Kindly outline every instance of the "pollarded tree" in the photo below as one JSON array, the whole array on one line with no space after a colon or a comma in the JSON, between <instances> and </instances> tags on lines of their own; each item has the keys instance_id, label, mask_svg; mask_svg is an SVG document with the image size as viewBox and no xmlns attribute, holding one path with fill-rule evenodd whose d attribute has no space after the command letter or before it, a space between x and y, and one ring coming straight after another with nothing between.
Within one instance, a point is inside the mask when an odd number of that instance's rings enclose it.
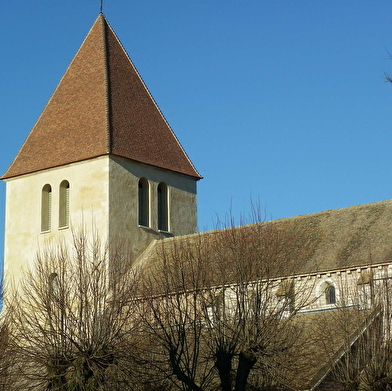
<instances>
[{"instance_id":1,"label":"pollarded tree","mask_svg":"<svg viewBox=\"0 0 392 391\"><path fill-rule=\"evenodd\" d=\"M74 235L71 249L60 243L48 250L37 255L33 267L25 275L12 300L7 303L7 310L12 316L12 329L10 329L10 340L16 360L13 367L16 389L59 390L126 390L132 382L133 344L136 343L137 333L132 302L135 297L138 282L137 273L130 266L125 252L118 251L109 254L107 247L100 242L97 236L91 236L83 232Z\"/></svg>"},{"instance_id":2,"label":"pollarded tree","mask_svg":"<svg viewBox=\"0 0 392 391\"><path fill-rule=\"evenodd\" d=\"M300 324L294 320L297 312L309 303L309 295L313 288L296 282L291 278L293 271L289 260L299 234L296 230L283 233L272 222L259 222L241 227L231 225L227 228L163 242L144 271L144 284L143 317L145 328L155 342L150 350L152 361L157 368L179 388L188 391L197 391L219 387L223 391L243 391L253 382L260 389L272 386L283 387L292 380L292 376L301 360L293 356L302 332ZM306 246L301 249L305 257Z\"/></svg>"},{"instance_id":3,"label":"pollarded tree","mask_svg":"<svg viewBox=\"0 0 392 391\"><path fill-rule=\"evenodd\" d=\"M295 315L309 303L313 283L296 281L292 277L296 269L289 262L291 253L297 247L298 231L282 233L273 222L265 222L237 228L232 227L216 231L216 238L213 242L214 262L218 279L222 284L218 291L208 290L204 307L207 309L208 344L214 360L214 364L218 371L222 390L227 391L234 389L238 391L245 390L250 380L249 375L253 373L252 378L259 388L276 387L284 387L294 381L293 375L301 364L299 356L302 328L299 322L295 322ZM306 256L304 247L302 257Z\"/></svg>"},{"instance_id":4,"label":"pollarded tree","mask_svg":"<svg viewBox=\"0 0 392 391\"><path fill-rule=\"evenodd\" d=\"M145 350L140 355L147 358L144 367L151 382L147 387L157 383L163 383L169 381L169 387L173 385L184 391L200 391L209 387L213 378L213 365L208 358L204 335L205 329L203 322L203 310L200 305L201 293L207 282L205 278L205 259L207 247L198 242L192 251L186 244L184 248L173 241L174 245L167 251L159 251L158 263L150 259L143 277L144 286L143 291L143 297L138 303L142 326L148 343L144 346ZM195 240L199 241L202 237L196 235Z\"/></svg>"}]
</instances>

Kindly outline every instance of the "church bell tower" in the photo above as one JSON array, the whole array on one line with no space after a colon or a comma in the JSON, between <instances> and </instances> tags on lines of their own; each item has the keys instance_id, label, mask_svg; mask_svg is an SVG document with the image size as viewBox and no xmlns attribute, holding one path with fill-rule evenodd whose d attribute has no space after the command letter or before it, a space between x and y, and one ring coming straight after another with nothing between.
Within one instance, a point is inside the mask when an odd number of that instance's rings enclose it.
<instances>
[{"instance_id":1,"label":"church bell tower","mask_svg":"<svg viewBox=\"0 0 392 391\"><path fill-rule=\"evenodd\" d=\"M130 249L134 258L141 254L151 241L169 236L194 233L197 229L196 183L201 178L165 119L119 40L101 12L96 20L14 160L2 178L6 182L5 277L16 277L22 268L31 261L39 248L56 240L71 239L73 230L78 230L84 223L95 230L109 246L113 243L125 243Z\"/></svg>"}]
</instances>

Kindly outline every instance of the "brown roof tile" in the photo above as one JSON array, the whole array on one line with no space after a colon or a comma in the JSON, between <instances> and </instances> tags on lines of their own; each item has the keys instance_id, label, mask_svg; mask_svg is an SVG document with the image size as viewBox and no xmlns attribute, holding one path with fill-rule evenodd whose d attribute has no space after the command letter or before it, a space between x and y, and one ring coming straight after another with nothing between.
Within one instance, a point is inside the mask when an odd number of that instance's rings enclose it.
<instances>
[{"instance_id":1,"label":"brown roof tile","mask_svg":"<svg viewBox=\"0 0 392 391\"><path fill-rule=\"evenodd\" d=\"M107 154L113 154L147 164L177 172L197 178L201 178L157 106L130 59L104 16L100 14L91 29L13 162L1 179L13 177L41 170L88 159Z\"/></svg>"}]
</instances>

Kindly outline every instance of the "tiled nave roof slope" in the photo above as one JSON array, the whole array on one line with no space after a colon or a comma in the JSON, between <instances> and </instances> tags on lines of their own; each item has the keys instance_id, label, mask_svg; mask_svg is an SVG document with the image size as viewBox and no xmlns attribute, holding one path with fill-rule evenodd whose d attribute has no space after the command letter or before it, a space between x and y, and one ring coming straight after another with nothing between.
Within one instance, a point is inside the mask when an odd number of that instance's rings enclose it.
<instances>
[{"instance_id":1,"label":"tiled nave roof slope","mask_svg":"<svg viewBox=\"0 0 392 391\"><path fill-rule=\"evenodd\" d=\"M361 268L391 262L392 258L392 200L377 202L276 220L241 226L229 230L221 229L154 241L139 258L138 264L143 266L157 277L162 270L163 275L176 272L170 269L170 260L183 259L184 265L189 261L191 268L196 258L200 264L205 261L205 279L211 285L218 285L222 283L222 278L220 265L224 265L224 273L225 283L235 283L238 275L238 258L244 265L253 265L246 270L249 275L249 280L270 277L278 278L295 275L305 275L354 268ZM187 266L180 270L183 278L187 280ZM262 274L268 271L268 276Z\"/></svg>"},{"instance_id":2,"label":"tiled nave roof slope","mask_svg":"<svg viewBox=\"0 0 392 391\"><path fill-rule=\"evenodd\" d=\"M7 171L1 179L9 178L88 159L103 155L111 154L197 178L201 178L157 106L133 64L103 14L99 14L92 27L16 157Z\"/></svg>"}]
</instances>

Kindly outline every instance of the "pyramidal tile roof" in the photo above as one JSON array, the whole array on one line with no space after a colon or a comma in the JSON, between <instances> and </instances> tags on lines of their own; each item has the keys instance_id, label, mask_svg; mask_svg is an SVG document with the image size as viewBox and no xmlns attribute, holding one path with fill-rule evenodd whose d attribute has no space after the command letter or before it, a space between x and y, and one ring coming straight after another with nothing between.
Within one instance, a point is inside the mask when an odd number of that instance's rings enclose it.
<instances>
[{"instance_id":1,"label":"pyramidal tile roof","mask_svg":"<svg viewBox=\"0 0 392 391\"><path fill-rule=\"evenodd\" d=\"M99 14L92 27L16 157L1 179L5 179L104 155L112 154L143 163L187 175L197 179L201 178L159 109L122 45L111 28L103 14Z\"/></svg>"}]
</instances>

